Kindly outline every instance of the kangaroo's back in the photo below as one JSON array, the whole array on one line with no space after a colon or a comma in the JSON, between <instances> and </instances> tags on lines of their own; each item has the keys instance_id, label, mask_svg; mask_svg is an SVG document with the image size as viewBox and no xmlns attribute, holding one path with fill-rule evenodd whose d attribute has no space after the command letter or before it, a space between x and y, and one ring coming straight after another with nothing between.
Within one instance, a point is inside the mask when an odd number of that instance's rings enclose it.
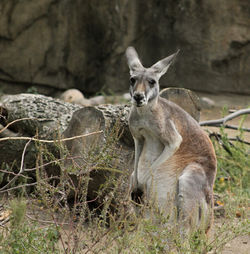
<instances>
[{"instance_id":1,"label":"kangaroo's back","mask_svg":"<svg viewBox=\"0 0 250 254\"><path fill-rule=\"evenodd\" d=\"M178 163L180 164L180 168L184 168L187 164L193 161L198 163L202 165L207 176L208 177L211 188L213 185L216 172L216 163L217 165L216 156L213 147L212 143L206 132L202 129L197 121L192 117L183 109L176 104L166 99L159 97L159 103L165 110L166 114L172 118L175 124L178 131L182 137L182 142L179 148L174 155L177 159Z\"/></svg>"}]
</instances>

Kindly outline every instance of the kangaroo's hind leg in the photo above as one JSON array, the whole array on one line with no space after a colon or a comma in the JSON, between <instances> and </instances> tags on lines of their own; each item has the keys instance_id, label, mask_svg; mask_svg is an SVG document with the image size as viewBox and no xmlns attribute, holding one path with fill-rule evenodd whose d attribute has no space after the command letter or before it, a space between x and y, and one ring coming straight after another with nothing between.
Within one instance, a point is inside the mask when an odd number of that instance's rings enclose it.
<instances>
[{"instance_id":1,"label":"kangaroo's hind leg","mask_svg":"<svg viewBox=\"0 0 250 254\"><path fill-rule=\"evenodd\" d=\"M206 175L201 165L196 163L192 163L186 167L181 175L178 180L177 189L177 218L179 222L181 233L187 234L197 229L202 229L206 231L209 227L211 222L212 216L212 186L209 186Z\"/></svg>"}]
</instances>

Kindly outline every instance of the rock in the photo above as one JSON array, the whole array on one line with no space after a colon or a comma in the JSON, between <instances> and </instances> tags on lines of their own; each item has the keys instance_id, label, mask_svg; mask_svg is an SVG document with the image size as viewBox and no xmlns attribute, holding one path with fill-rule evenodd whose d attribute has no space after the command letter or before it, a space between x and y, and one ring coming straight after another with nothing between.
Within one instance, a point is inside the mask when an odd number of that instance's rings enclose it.
<instances>
[{"instance_id":1,"label":"rock","mask_svg":"<svg viewBox=\"0 0 250 254\"><path fill-rule=\"evenodd\" d=\"M125 93L124 95L123 93L123 97L122 95L123 99L124 99L128 101L132 100L131 99L131 95L129 93Z\"/></svg>"},{"instance_id":2,"label":"rock","mask_svg":"<svg viewBox=\"0 0 250 254\"><path fill-rule=\"evenodd\" d=\"M100 96L91 97L90 99L89 99L92 106L100 105L101 104L105 104L105 97L100 95Z\"/></svg>"},{"instance_id":3,"label":"rock","mask_svg":"<svg viewBox=\"0 0 250 254\"><path fill-rule=\"evenodd\" d=\"M143 56L142 62L149 65L162 58L173 53L178 48L180 51L175 64L169 70L166 76L161 82L162 87L172 86L183 87L193 90L210 92L214 93L221 92L235 92L244 94L250 94L250 87L249 83L250 73L250 24L249 20L250 12L250 2L237 0L224 0L218 1L214 0L206 1L180 1L171 0L169 1L146 1L138 3L138 19L137 34L142 34L146 31L145 36L141 36L134 45L138 50L139 55Z\"/></svg>"},{"instance_id":4,"label":"rock","mask_svg":"<svg viewBox=\"0 0 250 254\"><path fill-rule=\"evenodd\" d=\"M85 98L81 91L77 89L68 89L63 93L61 94L60 99L61 99L66 102L75 103L84 106L93 106L103 104L105 103L105 99L104 96L96 96L89 99Z\"/></svg>"},{"instance_id":5,"label":"rock","mask_svg":"<svg viewBox=\"0 0 250 254\"><path fill-rule=\"evenodd\" d=\"M233 92L250 94L250 25L249 21L250 11L250 1L235 0L185 1L165 0L133 1L124 1L106 0L78 1L68 0L62 1L46 0L35 3L31 0L22 1L10 0L0 0L0 7L0 60L1 64L0 73L0 83L3 89L12 92L14 86L19 93L18 86L25 90L31 86L47 89L52 93L51 87L62 90L76 88L89 95L101 91L124 92L128 90L128 69L124 55L125 50L129 45L133 44L143 58L142 62L149 66L161 58L165 57L180 48L180 52L175 65L171 67L167 75L161 82L162 88L166 88L170 84L195 90L213 92Z\"/></svg>"},{"instance_id":6,"label":"rock","mask_svg":"<svg viewBox=\"0 0 250 254\"><path fill-rule=\"evenodd\" d=\"M82 93L82 92L77 89L68 89L63 93L61 94L60 99L61 99L66 102L80 104L78 105L86 106L90 106L91 104L90 100L86 99Z\"/></svg>"},{"instance_id":7,"label":"rock","mask_svg":"<svg viewBox=\"0 0 250 254\"><path fill-rule=\"evenodd\" d=\"M201 106L203 109L210 109L214 107L215 107L215 102L211 99L207 97L202 97L200 98Z\"/></svg>"},{"instance_id":8,"label":"rock","mask_svg":"<svg viewBox=\"0 0 250 254\"><path fill-rule=\"evenodd\" d=\"M96 0L90 2L69 0L63 1L46 0L42 1L38 4L34 4L32 0L21 1L9 0L4 0L0 2L1 19L0 20L0 49L1 53L0 58L1 66L0 79L17 84L37 85L41 85L45 84L49 87L56 87L62 89L76 88L80 89L85 93L96 93L105 85L109 82L116 82L118 77L114 74L117 73L117 68L109 68L120 64L123 60L120 56L125 49L131 38L134 33L134 3L121 2L118 6L116 1L102 1L102 3ZM127 13L129 13L130 19L127 18ZM125 71L125 62L123 66Z\"/></svg>"}]
</instances>

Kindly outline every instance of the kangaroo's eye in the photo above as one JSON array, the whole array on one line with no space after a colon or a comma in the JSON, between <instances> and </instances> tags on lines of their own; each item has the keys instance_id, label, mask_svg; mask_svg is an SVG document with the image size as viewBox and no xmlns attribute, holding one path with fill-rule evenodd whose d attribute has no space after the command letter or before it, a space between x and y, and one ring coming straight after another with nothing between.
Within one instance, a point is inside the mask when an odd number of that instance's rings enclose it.
<instances>
[{"instance_id":1,"label":"kangaroo's eye","mask_svg":"<svg viewBox=\"0 0 250 254\"><path fill-rule=\"evenodd\" d=\"M131 76L130 81L131 85L134 85L136 83L136 79L132 77Z\"/></svg>"},{"instance_id":2,"label":"kangaroo's eye","mask_svg":"<svg viewBox=\"0 0 250 254\"><path fill-rule=\"evenodd\" d=\"M148 81L150 85L153 85L157 82L153 79L152 79L148 80Z\"/></svg>"}]
</instances>

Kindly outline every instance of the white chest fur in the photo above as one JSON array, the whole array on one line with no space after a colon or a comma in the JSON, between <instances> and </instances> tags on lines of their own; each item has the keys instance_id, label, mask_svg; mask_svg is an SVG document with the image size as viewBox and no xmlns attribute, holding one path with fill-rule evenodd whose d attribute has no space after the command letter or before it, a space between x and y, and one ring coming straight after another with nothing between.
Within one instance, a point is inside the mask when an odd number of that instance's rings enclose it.
<instances>
[{"instance_id":1,"label":"white chest fur","mask_svg":"<svg viewBox=\"0 0 250 254\"><path fill-rule=\"evenodd\" d=\"M173 196L173 194L176 189L176 182L177 176L169 172L167 163L163 163L159 168L152 168L153 163L157 160L162 153L164 149L164 144L160 141L158 137L156 136L144 124L144 127L136 128L137 133L139 133L143 138L143 143L141 152L139 157L137 171L137 177L138 187L144 191L148 198L152 198L152 194L154 195L154 199L156 199L160 205L165 207L170 196Z\"/></svg>"},{"instance_id":2,"label":"white chest fur","mask_svg":"<svg viewBox=\"0 0 250 254\"><path fill-rule=\"evenodd\" d=\"M140 133L143 137L144 140L142 150L139 158L138 165L138 183L140 187L141 187L145 186L148 182L149 178L153 176L155 173L152 169L151 167L153 163L159 156L162 152L164 148L164 146L159 140L159 139L152 134L147 130L143 129L140 129Z\"/></svg>"}]
</instances>

